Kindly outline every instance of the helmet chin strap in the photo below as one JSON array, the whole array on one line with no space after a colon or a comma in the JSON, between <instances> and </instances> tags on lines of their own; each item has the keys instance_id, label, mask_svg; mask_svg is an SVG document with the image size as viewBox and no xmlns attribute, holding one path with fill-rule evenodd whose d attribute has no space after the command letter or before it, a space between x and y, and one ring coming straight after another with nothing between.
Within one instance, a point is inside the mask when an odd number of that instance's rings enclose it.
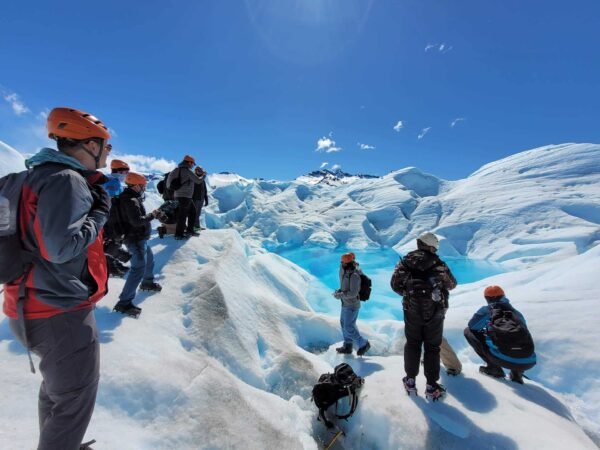
<instances>
[{"instance_id":1,"label":"helmet chin strap","mask_svg":"<svg viewBox=\"0 0 600 450\"><path fill-rule=\"evenodd\" d=\"M103 141L100 146L100 150L98 154L99 155L95 155L90 151L82 145L80 145L80 149L82 150L93 158L95 162L95 169L98 170L99 168L99 163L102 156L104 152L104 148Z\"/></svg>"}]
</instances>

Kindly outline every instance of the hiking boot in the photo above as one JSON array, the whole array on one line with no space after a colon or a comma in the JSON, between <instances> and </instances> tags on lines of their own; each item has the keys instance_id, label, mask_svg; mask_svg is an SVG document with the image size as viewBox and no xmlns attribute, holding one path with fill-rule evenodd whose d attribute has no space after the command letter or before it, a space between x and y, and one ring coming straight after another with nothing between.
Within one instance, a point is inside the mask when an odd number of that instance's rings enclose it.
<instances>
[{"instance_id":1,"label":"hiking boot","mask_svg":"<svg viewBox=\"0 0 600 450\"><path fill-rule=\"evenodd\" d=\"M167 233L166 227L162 226L158 226L157 229L158 235L160 239L163 239L164 237Z\"/></svg>"},{"instance_id":2,"label":"hiking boot","mask_svg":"<svg viewBox=\"0 0 600 450\"><path fill-rule=\"evenodd\" d=\"M416 379L406 376L402 379L404 387L408 395L412 394L413 392L416 396L417 394L417 390L415 380Z\"/></svg>"},{"instance_id":3,"label":"hiking boot","mask_svg":"<svg viewBox=\"0 0 600 450\"><path fill-rule=\"evenodd\" d=\"M140 290L144 291L148 291L159 292L162 290L162 286L159 284L155 282L151 281L143 281L140 285Z\"/></svg>"},{"instance_id":4,"label":"hiking boot","mask_svg":"<svg viewBox=\"0 0 600 450\"><path fill-rule=\"evenodd\" d=\"M184 240L188 238L190 236L179 235L175 235L174 238L176 240Z\"/></svg>"},{"instance_id":5,"label":"hiking boot","mask_svg":"<svg viewBox=\"0 0 600 450\"><path fill-rule=\"evenodd\" d=\"M523 376L522 372L514 371L516 370L511 370L509 376L511 381L512 381L519 384L524 384Z\"/></svg>"},{"instance_id":6,"label":"hiking boot","mask_svg":"<svg viewBox=\"0 0 600 450\"><path fill-rule=\"evenodd\" d=\"M125 304L121 304L117 303L113 309L116 312L122 313L122 314L133 317L137 318L140 314L142 309L136 306L131 303Z\"/></svg>"},{"instance_id":7,"label":"hiking boot","mask_svg":"<svg viewBox=\"0 0 600 450\"><path fill-rule=\"evenodd\" d=\"M367 341L364 345L357 350L357 356L363 356L370 348L371 347L369 341Z\"/></svg>"},{"instance_id":8,"label":"hiking boot","mask_svg":"<svg viewBox=\"0 0 600 450\"><path fill-rule=\"evenodd\" d=\"M487 365L489 366L480 366L479 368L479 372L492 377L497 378L504 378L505 374L501 367L495 366L491 366Z\"/></svg>"},{"instance_id":9,"label":"hiking boot","mask_svg":"<svg viewBox=\"0 0 600 450\"><path fill-rule=\"evenodd\" d=\"M340 354L351 354L353 350L353 346L352 343L344 343L342 347L340 347L336 348L336 352Z\"/></svg>"},{"instance_id":10,"label":"hiking boot","mask_svg":"<svg viewBox=\"0 0 600 450\"><path fill-rule=\"evenodd\" d=\"M446 373L451 376L457 376L461 374L461 371L457 369L451 368L447 369L446 368Z\"/></svg>"},{"instance_id":11,"label":"hiking boot","mask_svg":"<svg viewBox=\"0 0 600 450\"><path fill-rule=\"evenodd\" d=\"M199 232L204 228L200 227L194 227L194 232L200 233Z\"/></svg>"},{"instance_id":12,"label":"hiking boot","mask_svg":"<svg viewBox=\"0 0 600 450\"><path fill-rule=\"evenodd\" d=\"M193 230L192 231L188 231L186 232L186 236L191 237L197 237L201 234Z\"/></svg>"},{"instance_id":13,"label":"hiking boot","mask_svg":"<svg viewBox=\"0 0 600 450\"><path fill-rule=\"evenodd\" d=\"M444 386L435 382L432 384L426 384L426 391L425 395L428 400L436 401L443 397L446 393L446 390Z\"/></svg>"}]
</instances>

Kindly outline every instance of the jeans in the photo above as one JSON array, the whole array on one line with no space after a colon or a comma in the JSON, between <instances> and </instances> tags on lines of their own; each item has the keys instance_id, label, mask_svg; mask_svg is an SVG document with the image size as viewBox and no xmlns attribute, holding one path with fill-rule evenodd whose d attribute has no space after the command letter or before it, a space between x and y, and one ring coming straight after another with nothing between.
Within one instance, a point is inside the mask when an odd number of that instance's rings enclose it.
<instances>
[{"instance_id":1,"label":"jeans","mask_svg":"<svg viewBox=\"0 0 600 450\"><path fill-rule=\"evenodd\" d=\"M359 348L363 347L368 341L361 336L356 324L357 318L358 318L359 308L342 307L341 310L340 322L345 345L346 344L352 344L356 342Z\"/></svg>"},{"instance_id":2,"label":"jeans","mask_svg":"<svg viewBox=\"0 0 600 450\"><path fill-rule=\"evenodd\" d=\"M124 287L120 295L118 304L125 305L131 303L135 297L137 289L141 281L153 282L154 278L154 259L152 251L148 245L146 240L135 242L125 242L127 249L132 256L130 261L131 265Z\"/></svg>"}]
</instances>

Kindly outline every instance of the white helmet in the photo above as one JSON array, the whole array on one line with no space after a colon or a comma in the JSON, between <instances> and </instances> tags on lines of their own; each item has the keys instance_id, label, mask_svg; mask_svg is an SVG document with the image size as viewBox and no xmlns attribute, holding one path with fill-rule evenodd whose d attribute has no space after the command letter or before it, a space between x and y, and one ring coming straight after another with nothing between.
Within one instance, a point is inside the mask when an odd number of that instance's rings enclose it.
<instances>
[{"instance_id":1,"label":"white helmet","mask_svg":"<svg viewBox=\"0 0 600 450\"><path fill-rule=\"evenodd\" d=\"M436 235L430 232L427 232L416 238L424 244L435 249L437 251L439 248L439 241Z\"/></svg>"}]
</instances>

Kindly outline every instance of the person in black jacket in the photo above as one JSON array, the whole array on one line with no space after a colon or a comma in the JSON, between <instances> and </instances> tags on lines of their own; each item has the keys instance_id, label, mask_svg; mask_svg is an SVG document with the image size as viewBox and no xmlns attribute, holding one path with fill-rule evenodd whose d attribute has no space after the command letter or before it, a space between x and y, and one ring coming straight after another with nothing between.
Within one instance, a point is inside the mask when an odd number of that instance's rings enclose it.
<instances>
[{"instance_id":1,"label":"person in black jacket","mask_svg":"<svg viewBox=\"0 0 600 450\"><path fill-rule=\"evenodd\" d=\"M147 184L146 178L142 175L131 172L125 177L126 188L120 196L118 201L119 215L125 235L125 245L132 256L131 261L131 267L124 286L119 298L119 302L115 305L114 310L132 316L138 316L142 309L132 304L135 297L138 286L143 290L158 291L162 289L160 285L154 281L154 259L152 251L147 242L150 238L151 228L151 221L159 215L158 209L147 215L142 198Z\"/></svg>"},{"instance_id":2,"label":"person in black jacket","mask_svg":"<svg viewBox=\"0 0 600 450\"><path fill-rule=\"evenodd\" d=\"M449 268L436 254L439 247L439 241L433 233L425 233L417 239L417 250L408 253L396 266L391 282L392 289L403 297L403 304L406 342L404 350L404 362L406 374L403 380L407 393L416 392L415 379L419 372L420 359L422 347L424 348L424 370L427 381L426 397L436 400L445 393L445 388L437 383L440 370L440 348L442 341L445 312L448 307L449 291L455 288L457 283Z\"/></svg>"},{"instance_id":3,"label":"person in black jacket","mask_svg":"<svg viewBox=\"0 0 600 450\"><path fill-rule=\"evenodd\" d=\"M202 167L197 166L194 171L197 176L202 179L202 182L194 185L194 190L192 198L196 211L194 230L198 232L201 230L200 219L201 213L203 206L208 206L208 196L206 182L206 173Z\"/></svg>"}]
</instances>

